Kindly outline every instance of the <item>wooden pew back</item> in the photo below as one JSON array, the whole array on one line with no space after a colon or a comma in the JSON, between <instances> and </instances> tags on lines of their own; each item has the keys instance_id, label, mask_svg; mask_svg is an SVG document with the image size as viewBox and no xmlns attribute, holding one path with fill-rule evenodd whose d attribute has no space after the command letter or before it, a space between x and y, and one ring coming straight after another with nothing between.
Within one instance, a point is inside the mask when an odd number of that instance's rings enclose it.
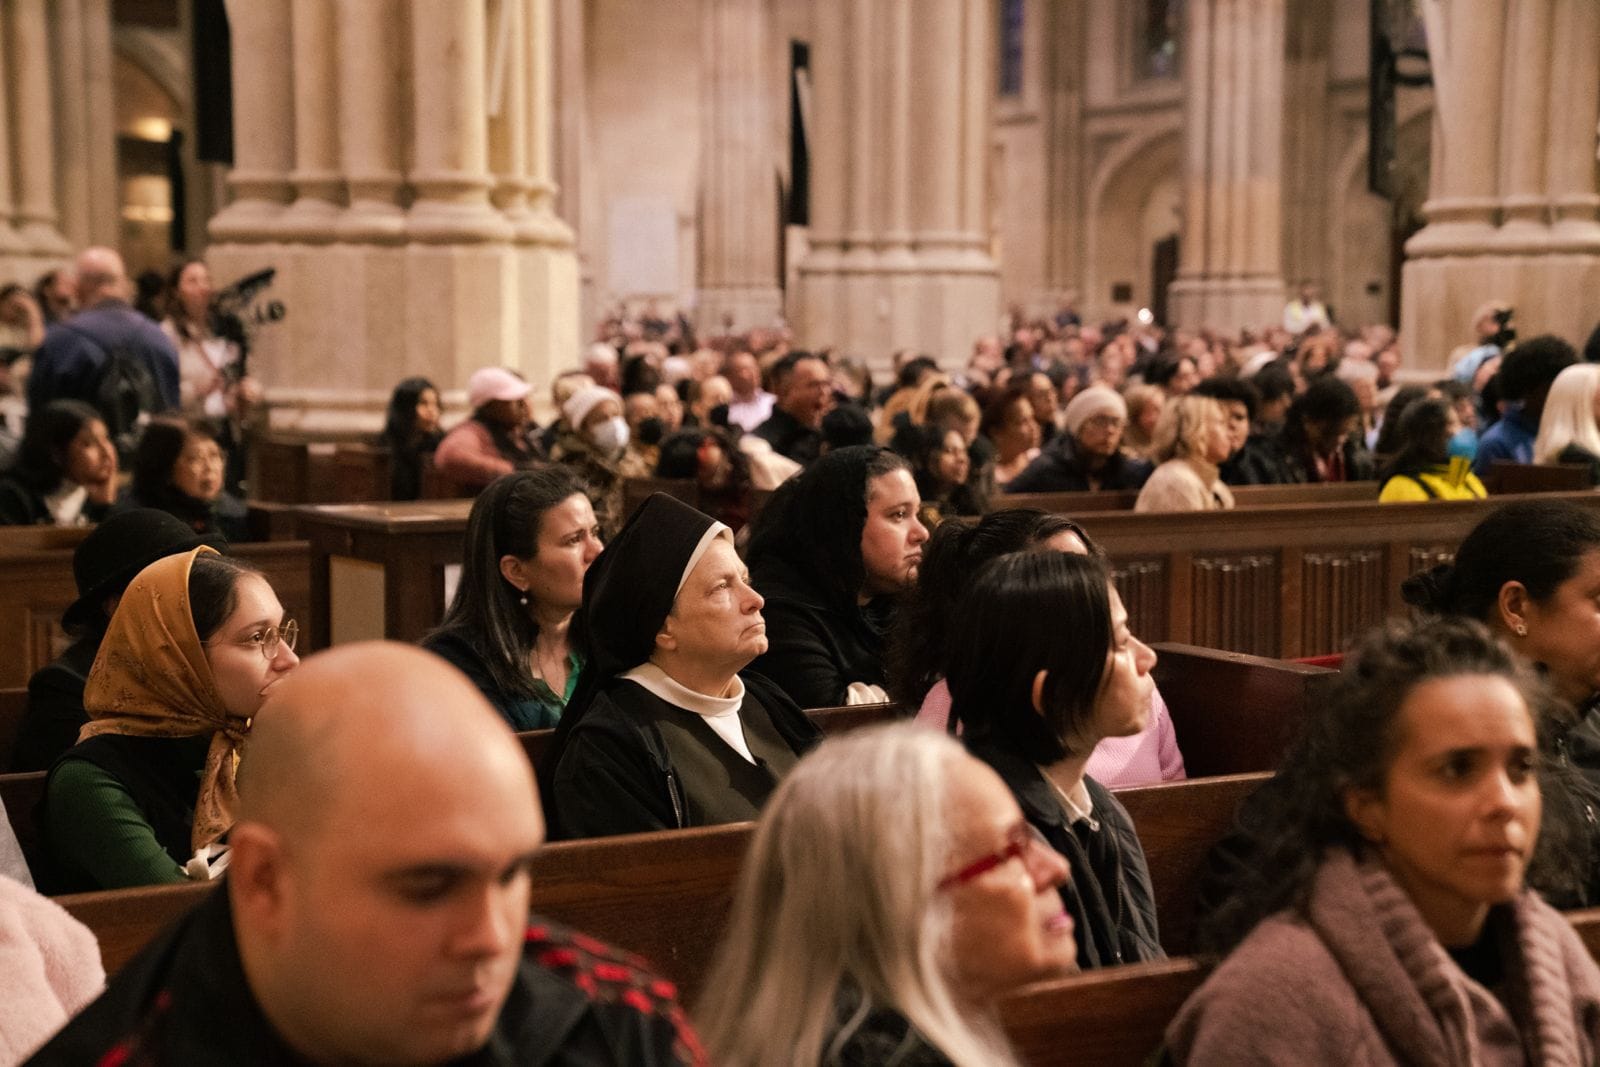
<instances>
[{"instance_id":1,"label":"wooden pew back","mask_svg":"<svg viewBox=\"0 0 1600 1067\"><path fill-rule=\"evenodd\" d=\"M19 774L0 774L0 803L4 806L5 814L31 868L36 870L40 845L35 812L44 795L46 776L44 771Z\"/></svg>"},{"instance_id":2,"label":"wooden pew back","mask_svg":"<svg viewBox=\"0 0 1600 1067\"><path fill-rule=\"evenodd\" d=\"M1170 711L1177 739L1190 778L1274 770L1307 714L1339 673L1326 668L1174 643L1154 643L1158 657L1154 675Z\"/></svg>"},{"instance_id":3,"label":"wooden pew back","mask_svg":"<svg viewBox=\"0 0 1600 1067\"><path fill-rule=\"evenodd\" d=\"M27 704L28 694L26 687L0 688L0 772L4 772L11 764Z\"/></svg>"}]
</instances>

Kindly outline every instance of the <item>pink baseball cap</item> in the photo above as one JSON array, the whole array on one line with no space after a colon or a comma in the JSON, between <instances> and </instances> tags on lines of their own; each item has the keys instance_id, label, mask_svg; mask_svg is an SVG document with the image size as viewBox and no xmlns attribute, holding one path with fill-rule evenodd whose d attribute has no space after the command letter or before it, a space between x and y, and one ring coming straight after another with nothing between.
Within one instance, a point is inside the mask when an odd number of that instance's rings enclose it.
<instances>
[{"instance_id":1,"label":"pink baseball cap","mask_svg":"<svg viewBox=\"0 0 1600 1067\"><path fill-rule=\"evenodd\" d=\"M531 384L505 368L497 367L486 367L474 372L469 379L468 386L469 406L474 410L491 400L510 401L523 399L532 391Z\"/></svg>"}]
</instances>

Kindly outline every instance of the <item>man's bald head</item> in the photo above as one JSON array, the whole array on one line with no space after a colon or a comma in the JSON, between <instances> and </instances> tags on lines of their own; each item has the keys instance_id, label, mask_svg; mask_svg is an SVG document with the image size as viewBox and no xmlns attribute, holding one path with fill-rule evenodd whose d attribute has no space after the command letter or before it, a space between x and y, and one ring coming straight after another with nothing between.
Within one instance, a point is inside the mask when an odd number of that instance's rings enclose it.
<instances>
[{"instance_id":1,"label":"man's bald head","mask_svg":"<svg viewBox=\"0 0 1600 1067\"><path fill-rule=\"evenodd\" d=\"M545 836L531 766L511 731L464 676L436 656L411 646L376 642L342 646L310 657L272 690L255 718L240 769L240 818L234 827L228 885L241 961L252 991L270 1022L292 1047L317 1062L437 1063L475 1051L486 1041L520 964L528 915L531 858Z\"/></svg>"},{"instance_id":2,"label":"man's bald head","mask_svg":"<svg viewBox=\"0 0 1600 1067\"><path fill-rule=\"evenodd\" d=\"M131 288L122 257L113 249L96 245L86 249L77 257L76 270L79 302L82 307L88 307L95 303L108 298L127 299L131 292Z\"/></svg>"},{"instance_id":3,"label":"man's bald head","mask_svg":"<svg viewBox=\"0 0 1600 1067\"><path fill-rule=\"evenodd\" d=\"M272 690L254 721L239 770L240 821L259 821L286 833L307 832L351 801L365 807L363 793L400 780L419 785L425 780L495 773L524 786L537 815L537 794L528 760L510 729L465 676L438 657L413 646L390 642L366 642L341 646L310 657Z\"/></svg>"}]
</instances>

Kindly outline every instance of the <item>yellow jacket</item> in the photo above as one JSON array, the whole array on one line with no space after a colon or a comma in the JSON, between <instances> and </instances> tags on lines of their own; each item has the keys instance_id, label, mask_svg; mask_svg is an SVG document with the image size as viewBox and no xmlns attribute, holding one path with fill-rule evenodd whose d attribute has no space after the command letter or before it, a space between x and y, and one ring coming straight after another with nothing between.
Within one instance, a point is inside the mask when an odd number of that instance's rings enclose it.
<instances>
[{"instance_id":1,"label":"yellow jacket","mask_svg":"<svg viewBox=\"0 0 1600 1067\"><path fill-rule=\"evenodd\" d=\"M1414 475L1395 475L1385 482L1380 493L1379 502L1419 502L1431 500L1455 500L1482 499L1487 495L1483 483L1462 463L1458 469L1454 464L1449 468L1432 468Z\"/></svg>"}]
</instances>

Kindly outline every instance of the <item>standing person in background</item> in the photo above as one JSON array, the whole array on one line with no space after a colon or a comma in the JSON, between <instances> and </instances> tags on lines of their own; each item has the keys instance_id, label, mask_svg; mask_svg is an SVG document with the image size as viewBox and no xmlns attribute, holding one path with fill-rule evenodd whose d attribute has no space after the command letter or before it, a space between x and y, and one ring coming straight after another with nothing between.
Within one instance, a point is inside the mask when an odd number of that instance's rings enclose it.
<instances>
[{"instance_id":1,"label":"standing person in background","mask_svg":"<svg viewBox=\"0 0 1600 1067\"><path fill-rule=\"evenodd\" d=\"M464 489L475 492L499 477L531 464L538 458L529 437L529 417L526 399L532 386L513 372L499 367L485 367L473 373L468 384L468 396L473 415L444 435L435 452L435 469Z\"/></svg>"},{"instance_id":2,"label":"standing person in background","mask_svg":"<svg viewBox=\"0 0 1600 1067\"><path fill-rule=\"evenodd\" d=\"M392 392L380 443L388 448L390 471L390 499L397 501L414 500L421 496L423 458L435 452L444 435L440 428L441 404L437 388L426 377L412 377L401 381Z\"/></svg>"},{"instance_id":3,"label":"standing person in background","mask_svg":"<svg viewBox=\"0 0 1600 1067\"><path fill-rule=\"evenodd\" d=\"M260 395L259 383L241 375L241 351L234 341L217 335L212 303L215 293L208 266L201 260L188 260L173 271L167 280L165 308L167 313L160 326L176 347L179 362L181 407L190 416L217 419Z\"/></svg>"},{"instance_id":4,"label":"standing person in background","mask_svg":"<svg viewBox=\"0 0 1600 1067\"><path fill-rule=\"evenodd\" d=\"M1286 304L1283 314L1283 328L1291 334L1298 336L1313 326L1328 329L1332 324L1328 309L1320 298L1319 288L1309 279L1301 282L1297 297Z\"/></svg>"}]
</instances>

